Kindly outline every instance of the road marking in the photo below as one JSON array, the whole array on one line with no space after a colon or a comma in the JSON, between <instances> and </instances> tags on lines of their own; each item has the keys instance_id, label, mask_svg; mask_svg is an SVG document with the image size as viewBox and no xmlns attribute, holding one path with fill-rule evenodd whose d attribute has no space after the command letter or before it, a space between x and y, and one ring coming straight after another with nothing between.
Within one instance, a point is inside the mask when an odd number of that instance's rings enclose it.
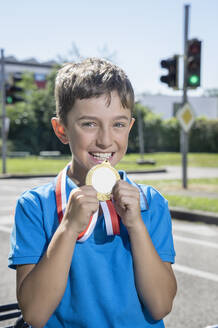
<instances>
[{"instance_id":1,"label":"road marking","mask_svg":"<svg viewBox=\"0 0 218 328\"><path fill-rule=\"evenodd\" d=\"M11 204L11 202L15 203L15 206L19 196L19 194L12 194L12 193L9 195L1 195L0 198L1 203L3 201L10 202Z\"/></svg>"},{"instance_id":2,"label":"road marking","mask_svg":"<svg viewBox=\"0 0 218 328\"><path fill-rule=\"evenodd\" d=\"M12 227L2 226L0 226L0 231L9 233L9 235L12 231Z\"/></svg>"},{"instance_id":3,"label":"road marking","mask_svg":"<svg viewBox=\"0 0 218 328\"><path fill-rule=\"evenodd\" d=\"M211 242L203 240L199 240L197 239L191 238L175 235L173 235L174 240L175 240L187 243L199 245L209 247L218 249L218 244L216 243Z\"/></svg>"},{"instance_id":4,"label":"road marking","mask_svg":"<svg viewBox=\"0 0 218 328\"><path fill-rule=\"evenodd\" d=\"M14 212L15 210L15 206L11 205L12 206L6 206L2 205L4 206L0 206L0 212L6 212L4 211L9 212Z\"/></svg>"},{"instance_id":5,"label":"road marking","mask_svg":"<svg viewBox=\"0 0 218 328\"><path fill-rule=\"evenodd\" d=\"M205 236L207 236L209 237L218 235L218 230L214 227L209 227L205 225L199 224L193 224L191 223L185 224L173 221L172 223L173 225L173 230L176 231L189 232L187 233L193 234Z\"/></svg>"},{"instance_id":6,"label":"road marking","mask_svg":"<svg viewBox=\"0 0 218 328\"><path fill-rule=\"evenodd\" d=\"M1 190L4 190L6 192L11 191L9 192L13 191L12 192L16 191L20 192L18 191L22 192L23 190L22 184L21 186L11 185L1 185Z\"/></svg>"},{"instance_id":7,"label":"road marking","mask_svg":"<svg viewBox=\"0 0 218 328\"><path fill-rule=\"evenodd\" d=\"M0 217L0 231L5 232L11 233L13 224L14 224L14 215L7 215L9 216Z\"/></svg>"},{"instance_id":8,"label":"road marking","mask_svg":"<svg viewBox=\"0 0 218 328\"><path fill-rule=\"evenodd\" d=\"M173 268L176 272L177 271L191 275L213 281L218 282L218 275L205 271L194 269L183 265L177 264L173 264Z\"/></svg>"},{"instance_id":9,"label":"road marking","mask_svg":"<svg viewBox=\"0 0 218 328\"><path fill-rule=\"evenodd\" d=\"M0 218L0 225L8 224L12 224L13 226L14 220L14 215L7 215L9 216L1 217Z\"/></svg>"}]
</instances>

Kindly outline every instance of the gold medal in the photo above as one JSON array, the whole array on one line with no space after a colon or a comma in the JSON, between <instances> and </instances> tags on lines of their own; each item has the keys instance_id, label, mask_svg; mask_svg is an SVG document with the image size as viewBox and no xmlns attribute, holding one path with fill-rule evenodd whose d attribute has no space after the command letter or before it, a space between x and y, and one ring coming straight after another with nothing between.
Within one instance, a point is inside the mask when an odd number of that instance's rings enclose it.
<instances>
[{"instance_id":1,"label":"gold medal","mask_svg":"<svg viewBox=\"0 0 218 328\"><path fill-rule=\"evenodd\" d=\"M97 192L97 197L99 201L103 201L110 200L111 194L113 187L120 178L119 174L116 169L112 167L109 161L106 160L100 164L98 164L91 168L88 172L86 178L86 185L92 185Z\"/></svg>"}]
</instances>

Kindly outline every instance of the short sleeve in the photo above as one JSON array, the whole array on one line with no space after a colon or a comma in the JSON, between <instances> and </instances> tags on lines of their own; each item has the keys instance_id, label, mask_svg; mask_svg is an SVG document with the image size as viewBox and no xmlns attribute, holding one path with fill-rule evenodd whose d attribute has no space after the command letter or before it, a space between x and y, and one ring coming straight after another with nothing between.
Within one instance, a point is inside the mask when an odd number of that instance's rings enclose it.
<instances>
[{"instance_id":1,"label":"short sleeve","mask_svg":"<svg viewBox=\"0 0 218 328\"><path fill-rule=\"evenodd\" d=\"M34 264L38 262L47 248L47 241L43 221L43 212L41 206L39 197L35 193L27 192L18 200L15 213L15 220L11 236L11 241L9 257L8 262L8 267L15 269L16 265L23 264Z\"/></svg>"},{"instance_id":2,"label":"short sleeve","mask_svg":"<svg viewBox=\"0 0 218 328\"><path fill-rule=\"evenodd\" d=\"M173 239L172 228L172 224L170 212L168 206L168 201L157 191L151 187L147 187L147 198L149 207L147 211L145 211L145 222L147 227L154 246L162 261L174 263L175 261L175 252Z\"/></svg>"}]
</instances>

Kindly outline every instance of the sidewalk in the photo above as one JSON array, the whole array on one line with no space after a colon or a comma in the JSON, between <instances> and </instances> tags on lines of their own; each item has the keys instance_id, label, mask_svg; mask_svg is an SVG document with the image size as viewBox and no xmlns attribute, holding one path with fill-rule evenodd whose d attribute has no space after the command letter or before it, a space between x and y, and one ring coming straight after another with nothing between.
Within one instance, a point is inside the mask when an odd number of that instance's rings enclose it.
<instances>
[{"instance_id":1,"label":"sidewalk","mask_svg":"<svg viewBox=\"0 0 218 328\"><path fill-rule=\"evenodd\" d=\"M166 166L162 171L158 170L157 171L153 173L153 171L143 171L142 173L130 172L129 171L129 176L131 173L131 176L135 178L135 174L140 174L140 178L152 180L173 179L182 179L182 167L180 166ZM189 179L204 178L218 178L218 166L217 168L205 167L188 167L187 172L187 176Z\"/></svg>"}]
</instances>

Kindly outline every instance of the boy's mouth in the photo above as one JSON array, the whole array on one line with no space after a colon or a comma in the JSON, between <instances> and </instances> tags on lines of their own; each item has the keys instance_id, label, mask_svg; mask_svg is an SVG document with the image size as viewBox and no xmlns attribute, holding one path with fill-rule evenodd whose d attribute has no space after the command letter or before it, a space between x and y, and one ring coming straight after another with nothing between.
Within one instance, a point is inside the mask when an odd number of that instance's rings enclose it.
<instances>
[{"instance_id":1,"label":"boy's mouth","mask_svg":"<svg viewBox=\"0 0 218 328\"><path fill-rule=\"evenodd\" d=\"M94 152L96 153L92 152L89 152L89 153L92 157L98 161L103 161L107 159L108 160L112 157L114 153L112 152L108 153L104 153Z\"/></svg>"}]
</instances>

